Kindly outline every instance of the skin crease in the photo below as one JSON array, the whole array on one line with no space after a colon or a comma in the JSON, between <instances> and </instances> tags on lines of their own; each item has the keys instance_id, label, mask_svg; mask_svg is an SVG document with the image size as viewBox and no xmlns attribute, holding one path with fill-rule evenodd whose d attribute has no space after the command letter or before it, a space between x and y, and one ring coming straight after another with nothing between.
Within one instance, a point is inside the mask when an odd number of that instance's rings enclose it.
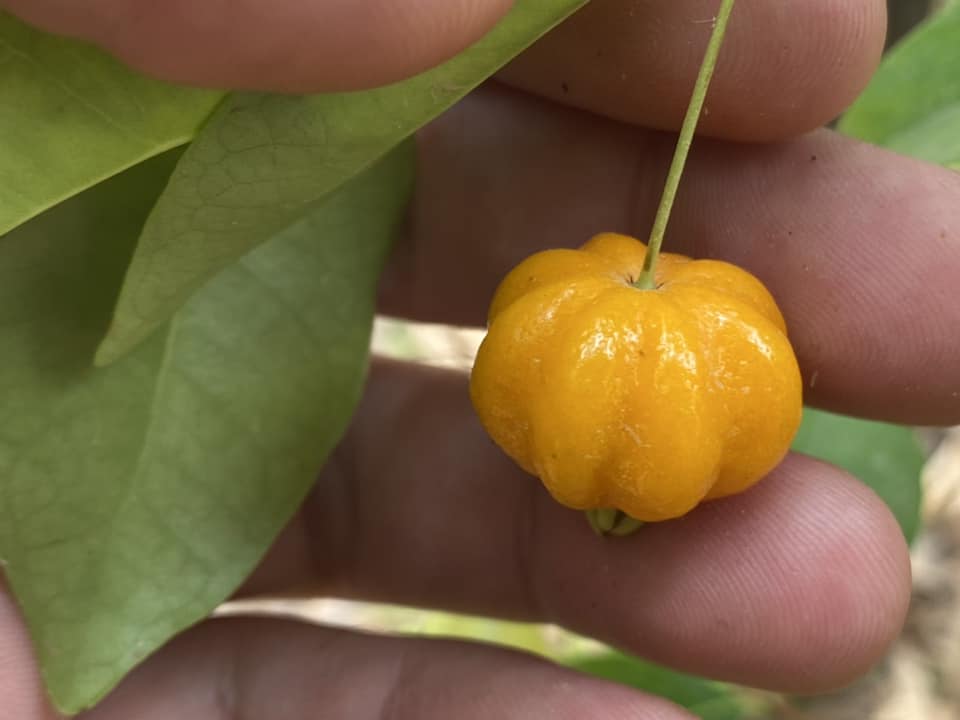
<instances>
[{"instance_id":1,"label":"skin crease","mask_svg":"<svg viewBox=\"0 0 960 720\"><path fill-rule=\"evenodd\" d=\"M378 363L352 428L304 506L238 595L323 593L557 623L678 668L762 687L810 692L840 687L876 663L902 626L910 591L909 561L899 528L875 494L833 468L793 455L751 492L704 505L681 520L649 526L623 543L594 538L579 513L563 509L489 441L469 404L465 376L394 363ZM821 406L927 424L960 422L958 348L956 303L950 303L960 266L960 180L945 171L819 132L766 147L696 142L666 248L742 262L774 291L791 328L811 396ZM491 84L420 133L420 177L406 242L395 256L383 291L382 311L424 320L481 324L495 285L520 259L547 247L575 247L600 229L645 234L673 138L642 128L667 122L678 110L643 102L652 86L668 90L695 66L692 35L663 33L659 55L682 63L642 64L643 56L620 56L618 70L637 82L590 96L580 82L569 89L581 111L550 104L557 80L532 53L502 76L542 97L534 99ZM212 620L187 632L145 663L87 719L171 717L197 720L259 717L281 697L290 717L316 717L329 697L348 704L350 720L469 716L483 687L501 717L537 715L583 717L595 706L609 718L689 718L668 704L527 658L472 646L377 638L268 620ZM226 15L216 2L151 4L143 0L89 0L82 8L66 0L1 0L5 7L62 32L102 43L139 67L190 82L283 90L360 86L408 72L478 36L507 6L471 1L404 4L406 23L369 22L371 2L232 3ZM839 113L872 71L883 35L881 0L820 0L783 4L774 18L768 0L739 0L737 12L754 23L750 37L734 36L721 63L704 128L716 137L764 140L812 128ZM19 615L10 597L0 594L0 718L53 720ZM647 25L624 17L612 0L597 0L595 23L641 39ZM664 23L705 15L702 0L659 3ZM564 41L571 58L596 52L587 33ZM778 38L790 44L778 67L769 52ZM339 36L366 51L342 53ZM762 93L748 80L756 73L765 77Z\"/></svg>"}]
</instances>

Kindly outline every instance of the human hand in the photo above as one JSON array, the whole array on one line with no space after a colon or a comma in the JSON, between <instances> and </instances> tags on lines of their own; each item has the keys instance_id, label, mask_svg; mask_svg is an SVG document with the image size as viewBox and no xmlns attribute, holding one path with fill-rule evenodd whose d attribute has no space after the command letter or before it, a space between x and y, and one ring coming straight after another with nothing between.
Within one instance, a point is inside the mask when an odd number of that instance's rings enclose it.
<instances>
[{"instance_id":1,"label":"human hand","mask_svg":"<svg viewBox=\"0 0 960 720\"><path fill-rule=\"evenodd\" d=\"M871 666L900 629L909 595L909 565L902 535L882 503L858 482L809 458L791 457L752 492L701 507L683 520L648 526L627 540L599 540L577 514L556 505L489 442L472 413L463 375L385 361L377 365L353 427L305 505L239 595L309 591L557 623L687 671L779 690L817 691L843 684ZM947 301L960 271L960 179L955 175L820 131L794 138L837 114L862 86L878 59L883 35L883 2L812 0L787 6L744 0L737 7L702 128L717 139L697 141L674 215L666 249L728 259L752 270L770 286L787 318L812 403L850 413L925 425L960 421L958 323L960 308ZM646 234L672 149L673 137L648 128L677 127L708 32L713 3L689 0L660 5L598 0L552 36L420 134L420 179L407 234L385 279L381 311L423 320L480 324L495 283L522 257L545 246L578 245L599 229ZM131 675L88 719L250 717L290 718L593 717L683 718L688 716L662 701L509 652L459 643L371 637L272 619L213 619L182 635ZM433 62L484 30L506 3L424 1L402 21L393 3L338 3L339 20L322 19L330 3L247 4L232 10L228 28L187 18L211 6L185 2L177 10L123 0L87 2L82 19L62 0L6 2L39 23L96 38L143 69L204 84L306 90L366 85ZM51 719L15 608L0 602L0 698L17 720ZM376 8L394 18L380 27L362 24Z\"/></svg>"}]
</instances>

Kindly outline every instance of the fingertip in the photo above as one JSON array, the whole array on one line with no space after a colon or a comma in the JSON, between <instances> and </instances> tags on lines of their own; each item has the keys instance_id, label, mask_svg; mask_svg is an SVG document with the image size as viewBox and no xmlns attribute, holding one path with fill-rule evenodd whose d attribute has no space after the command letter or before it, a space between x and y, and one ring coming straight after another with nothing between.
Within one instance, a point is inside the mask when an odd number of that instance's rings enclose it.
<instances>
[{"instance_id":1,"label":"fingertip","mask_svg":"<svg viewBox=\"0 0 960 720\"><path fill-rule=\"evenodd\" d=\"M797 654L790 660L794 671L784 675L783 689L796 693L819 693L841 689L870 671L887 653L901 633L909 609L912 584L911 562L905 537L890 509L870 487L832 466L804 456L794 456L783 466L781 482L793 483L798 494L792 523L799 529L793 541L798 552L807 552L808 546L818 548L805 568L809 574L790 604L799 613L812 610L822 619L793 627ZM791 520L773 515L769 521L787 528ZM787 610L783 616L786 621L801 616Z\"/></svg>"},{"instance_id":2,"label":"fingertip","mask_svg":"<svg viewBox=\"0 0 960 720\"><path fill-rule=\"evenodd\" d=\"M705 504L678 521L648 525L626 541L565 544L555 562L537 555L544 567L537 592L555 621L661 664L705 677L781 692L805 694L836 690L867 672L884 655L903 627L910 597L910 566L905 540L892 515L875 494L858 481L827 465L792 455L772 475L746 493ZM561 534L572 536L575 529L566 527ZM601 617L596 610L599 601L605 606ZM565 525L581 519L567 518Z\"/></svg>"},{"instance_id":3,"label":"fingertip","mask_svg":"<svg viewBox=\"0 0 960 720\"><path fill-rule=\"evenodd\" d=\"M714 557L715 566L728 571L726 604L740 596L743 608L734 615L751 624L740 633L718 632L715 624L733 611L702 605L689 614L688 637L717 637L716 658L729 658L731 662L702 668L710 675L784 692L811 694L837 690L865 674L883 657L902 630L909 605L911 586L910 558L904 536L890 510L870 488L837 469L809 458L793 455L752 492L705 506L698 533L725 534L723 552ZM730 533L741 535L744 553L738 558L731 554ZM741 526L731 531L731 523Z\"/></svg>"},{"instance_id":4,"label":"fingertip","mask_svg":"<svg viewBox=\"0 0 960 720\"><path fill-rule=\"evenodd\" d=\"M745 142L768 142L802 134L835 119L865 87L881 58L886 32L886 6L883 0L808 0L798 3L772 3L761 0L744 0L736 6L699 127L704 134ZM511 85L624 122L670 131L680 127L708 39L716 3L693 0L639 6L631 0L615 0L589 5L506 68L500 76Z\"/></svg>"},{"instance_id":5,"label":"fingertip","mask_svg":"<svg viewBox=\"0 0 960 720\"><path fill-rule=\"evenodd\" d=\"M755 122L757 138L768 141L789 139L817 129L836 119L850 106L867 86L881 61L887 32L887 8L884 0L850 0L838 3L834 0L817 0L800 4L803 13L793 34L809 39L807 44L798 48L786 48L779 62L770 63L760 55L753 58L756 65L743 80L756 77L773 104L767 111L767 118L755 117L751 120L749 106L740 106L741 117L733 118L735 122L746 127ZM792 81L785 88L778 83L778 78L788 78ZM779 67L781 63L791 65L792 71ZM718 118L716 127L720 127L722 119Z\"/></svg>"}]
</instances>

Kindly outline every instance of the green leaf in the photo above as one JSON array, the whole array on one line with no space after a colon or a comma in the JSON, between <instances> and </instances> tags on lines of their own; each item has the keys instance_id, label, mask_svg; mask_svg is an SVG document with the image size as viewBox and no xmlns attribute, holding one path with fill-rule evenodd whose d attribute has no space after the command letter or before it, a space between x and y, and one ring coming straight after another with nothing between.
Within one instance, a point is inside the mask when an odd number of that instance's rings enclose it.
<instances>
[{"instance_id":1,"label":"green leaf","mask_svg":"<svg viewBox=\"0 0 960 720\"><path fill-rule=\"evenodd\" d=\"M749 716L754 709L746 698L727 685L691 675L682 674L651 663L615 652L576 659L567 664L582 672L665 698L685 708L698 717L708 720L740 720Z\"/></svg>"},{"instance_id":2,"label":"green leaf","mask_svg":"<svg viewBox=\"0 0 960 720\"><path fill-rule=\"evenodd\" d=\"M443 65L404 82L365 92L299 97L239 93L224 104L186 152L146 226L124 284L113 324L97 354L97 364L108 364L122 356L167 320L187 298L220 270L309 211L311 207L457 101L558 22L584 4L586 0L517 0L513 10L479 43Z\"/></svg>"},{"instance_id":3,"label":"green leaf","mask_svg":"<svg viewBox=\"0 0 960 720\"><path fill-rule=\"evenodd\" d=\"M890 508L897 519L908 541L912 541L919 525L921 498L921 475L925 462L923 448L914 432L906 427L862 420L811 409L806 409L804 419L793 445L794 450L834 464L857 477L873 489Z\"/></svg>"},{"instance_id":4,"label":"green leaf","mask_svg":"<svg viewBox=\"0 0 960 720\"><path fill-rule=\"evenodd\" d=\"M888 54L868 87L840 121L838 129L849 135L927 161L948 165L960 163L960 4L952 4L911 33Z\"/></svg>"},{"instance_id":5,"label":"green leaf","mask_svg":"<svg viewBox=\"0 0 960 720\"><path fill-rule=\"evenodd\" d=\"M129 669L179 631L205 617L240 584L293 513L349 420L364 381L378 274L412 186L412 149L405 145L324 204L319 211L232 266L196 295L168 325L121 362L97 371L89 363L110 311L136 232L172 166L168 155L143 164L44 214L0 240L0 556L35 641L44 677L58 708L71 714L85 708L106 693Z\"/></svg>"},{"instance_id":6,"label":"green leaf","mask_svg":"<svg viewBox=\"0 0 960 720\"><path fill-rule=\"evenodd\" d=\"M222 94L175 87L136 75L103 53L78 42L39 33L0 10L0 130L0 235L69 197L137 163L188 141L211 113Z\"/></svg>"}]
</instances>

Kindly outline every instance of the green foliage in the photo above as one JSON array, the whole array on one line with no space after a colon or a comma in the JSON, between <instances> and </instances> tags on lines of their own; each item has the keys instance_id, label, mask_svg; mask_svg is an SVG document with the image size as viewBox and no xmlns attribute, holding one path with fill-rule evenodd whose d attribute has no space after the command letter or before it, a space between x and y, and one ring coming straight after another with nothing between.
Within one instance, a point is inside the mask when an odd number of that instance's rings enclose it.
<instances>
[{"instance_id":1,"label":"green foliage","mask_svg":"<svg viewBox=\"0 0 960 720\"><path fill-rule=\"evenodd\" d=\"M0 238L0 558L27 619L48 688L60 709L74 713L101 698L126 672L174 634L203 618L239 585L292 514L350 418L364 377L377 275L412 186L412 146L403 142L586 0L519 0L511 14L477 45L443 66L408 81L369 92L305 97L239 94L230 97L197 134L223 95L168 86L139 77L90 47L33 31L0 13L0 90L17 101L0 108L0 232L21 226ZM94 357L114 363L94 370ZM192 140L186 151L166 152Z\"/></svg>"},{"instance_id":2,"label":"green foliage","mask_svg":"<svg viewBox=\"0 0 960 720\"><path fill-rule=\"evenodd\" d=\"M566 663L577 670L668 699L687 709L696 716L705 720L742 720L753 715L755 703L748 700L729 686L701 678L676 672L651 663L611 651L606 654L576 659Z\"/></svg>"},{"instance_id":3,"label":"green foliage","mask_svg":"<svg viewBox=\"0 0 960 720\"><path fill-rule=\"evenodd\" d=\"M792 449L829 462L849 472L870 486L892 510L908 540L912 540L919 526L921 495L921 475L925 461L925 455L917 437L910 428L851 418L821 411L808 409Z\"/></svg>"},{"instance_id":4,"label":"green foliage","mask_svg":"<svg viewBox=\"0 0 960 720\"><path fill-rule=\"evenodd\" d=\"M928 161L948 165L960 164L960 4L953 3L912 32L889 53L867 89L840 121L839 128L843 133Z\"/></svg>"},{"instance_id":5,"label":"green foliage","mask_svg":"<svg viewBox=\"0 0 960 720\"><path fill-rule=\"evenodd\" d=\"M412 149L405 144L303 221L221 273L151 339L111 368L93 370L89 362L103 331L139 227L171 169L175 157L165 156L141 165L51 210L0 240L0 556L34 638L46 683L61 710L74 713L99 699L135 664L177 632L207 615L240 584L293 513L348 422L364 379L378 273L412 187Z\"/></svg>"},{"instance_id":6,"label":"green foliage","mask_svg":"<svg viewBox=\"0 0 960 720\"><path fill-rule=\"evenodd\" d=\"M910 33L887 54L868 88L841 119L839 129L846 134L910 156L960 170L960 4L953 2ZM918 528L921 497L920 476L925 457L915 435L907 428L867 422L809 411L795 445L796 449L832 462L858 476L874 489L891 507L908 539L912 539Z\"/></svg>"},{"instance_id":7,"label":"green foliage","mask_svg":"<svg viewBox=\"0 0 960 720\"><path fill-rule=\"evenodd\" d=\"M57 38L31 29L0 10L0 128L0 235L69 197L122 170L188 141L216 106L221 94L170 86L137 75L104 54L78 42Z\"/></svg>"},{"instance_id":8,"label":"green foliage","mask_svg":"<svg viewBox=\"0 0 960 720\"><path fill-rule=\"evenodd\" d=\"M104 365L123 355L168 319L208 279L255 246L267 240L473 89L555 24L584 4L586 0L518 0L510 13L489 34L471 48L441 66L403 82L364 92L307 96L237 95L224 104L188 149L146 225L125 282L110 331L97 354L97 362Z\"/></svg>"}]
</instances>

